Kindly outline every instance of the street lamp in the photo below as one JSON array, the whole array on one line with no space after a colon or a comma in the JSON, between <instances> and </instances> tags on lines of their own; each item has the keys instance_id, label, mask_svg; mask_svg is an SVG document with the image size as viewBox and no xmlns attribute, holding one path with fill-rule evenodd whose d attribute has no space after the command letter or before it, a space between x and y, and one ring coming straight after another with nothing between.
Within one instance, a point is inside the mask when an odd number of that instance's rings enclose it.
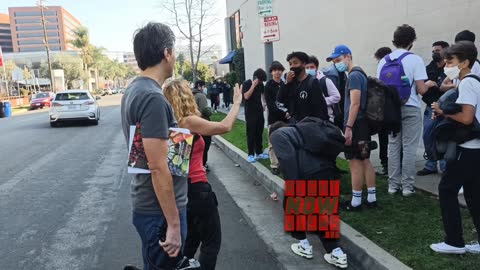
<instances>
[{"instance_id":1,"label":"street lamp","mask_svg":"<svg viewBox=\"0 0 480 270\"><path fill-rule=\"evenodd\" d=\"M45 1L43 0L39 0L36 5L40 7L41 15L41 20L43 28L44 36L44 42L47 54L47 59L49 68L50 78L51 89L55 94L56 92L54 81L54 77L50 56L50 51L48 41L48 37L46 29L46 22L44 13L44 9L48 9L45 5Z\"/></svg>"}]
</instances>

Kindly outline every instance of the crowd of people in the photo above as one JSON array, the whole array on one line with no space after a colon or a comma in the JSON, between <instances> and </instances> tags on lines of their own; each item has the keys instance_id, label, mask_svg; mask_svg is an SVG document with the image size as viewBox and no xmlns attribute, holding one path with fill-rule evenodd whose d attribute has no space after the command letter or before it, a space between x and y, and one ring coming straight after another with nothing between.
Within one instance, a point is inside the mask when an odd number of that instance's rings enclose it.
<instances>
[{"instance_id":1,"label":"crowd of people","mask_svg":"<svg viewBox=\"0 0 480 270\"><path fill-rule=\"evenodd\" d=\"M480 116L480 71L474 34L466 29L456 36L454 44L438 40L432 44L432 62L426 67L421 57L411 52L416 38L415 29L408 25L400 25L393 34L394 51L385 46L374 53L378 66L376 75L370 76L353 61L353 53L347 45L338 45L326 59L331 65L321 71L318 58L301 51L292 52L287 57L289 71L278 61L274 61L269 68L271 79L267 81L267 73L262 69L255 70L252 78L234 87L232 98L229 85L219 78L208 87L204 81L196 81L193 90L183 79L167 80L173 75L175 60L175 36L168 26L158 23L150 23L137 31L134 38L135 57L142 72L129 86L122 100L122 124L127 143L130 125L141 125L142 140L151 174L137 174L132 181L133 223L141 239L144 269L214 269L221 244L221 225L216 196L208 181L207 170L208 150L212 136L229 132L234 124L244 99L249 162L270 158L272 174L281 174L285 180L312 179L337 180L343 172L336 167L336 158L341 151L350 164L352 199L342 203L341 210L357 212L378 207L376 195L376 174L370 159L370 151L377 146L370 136L378 133L383 174L388 175L388 194L415 195L415 177L442 172L442 179L439 185L440 209L446 236L444 241L430 246L432 250L441 253L462 254L466 252L480 253L479 243L465 245L457 195L463 185L466 201L476 228L480 232L480 182L475 172L475 160L480 157L480 138L474 131L456 141L454 158L439 157L430 145L437 145L438 141L434 134L441 121L450 121L456 129L460 123L465 131L476 130ZM372 77L376 77L378 82L394 92L398 101L398 124L402 129L393 131L385 127L373 131L369 114ZM171 176L167 163L169 130L172 126L190 130L194 137L188 177ZM318 233L326 251L324 258L327 263L347 269L347 255L336 239L327 239L323 233ZM290 246L295 254L308 259L313 258L313 248L303 230L291 234L298 241ZM219 105L220 93L228 92L224 106L231 109L221 122L210 122L210 117ZM416 151L423 136L427 162L421 171L415 172ZM460 109L454 113L441 104L444 93L458 93L456 101ZM268 154L263 151L264 110L268 110L269 145ZM422 119L422 101L427 105ZM194 257L200 246L200 255L198 261ZM124 269L139 269L127 265ZM207 93L212 101L208 106ZM362 195L366 185L367 196Z\"/></svg>"}]
</instances>

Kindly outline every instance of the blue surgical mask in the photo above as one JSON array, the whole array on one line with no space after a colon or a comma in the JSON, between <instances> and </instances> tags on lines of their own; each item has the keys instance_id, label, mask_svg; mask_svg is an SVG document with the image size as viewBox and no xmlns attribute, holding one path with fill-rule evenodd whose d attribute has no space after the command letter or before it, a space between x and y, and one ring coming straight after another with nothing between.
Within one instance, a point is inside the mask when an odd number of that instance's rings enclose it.
<instances>
[{"instance_id":1,"label":"blue surgical mask","mask_svg":"<svg viewBox=\"0 0 480 270\"><path fill-rule=\"evenodd\" d=\"M317 72L315 69L306 69L306 73L310 75L315 77Z\"/></svg>"},{"instance_id":2,"label":"blue surgical mask","mask_svg":"<svg viewBox=\"0 0 480 270\"><path fill-rule=\"evenodd\" d=\"M347 69L348 67L343 61L335 64L336 69L340 72L345 72Z\"/></svg>"}]
</instances>

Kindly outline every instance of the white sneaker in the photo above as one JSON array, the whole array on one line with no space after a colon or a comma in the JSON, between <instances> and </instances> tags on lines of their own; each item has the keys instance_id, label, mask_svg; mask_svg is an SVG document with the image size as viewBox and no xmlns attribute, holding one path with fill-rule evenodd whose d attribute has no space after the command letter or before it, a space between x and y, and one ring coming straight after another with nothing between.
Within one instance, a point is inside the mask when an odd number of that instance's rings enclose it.
<instances>
[{"instance_id":1,"label":"white sneaker","mask_svg":"<svg viewBox=\"0 0 480 270\"><path fill-rule=\"evenodd\" d=\"M413 189L404 189L402 190L402 194L404 197L408 197L411 196L415 194L415 190Z\"/></svg>"},{"instance_id":2,"label":"white sneaker","mask_svg":"<svg viewBox=\"0 0 480 270\"><path fill-rule=\"evenodd\" d=\"M461 189L460 189L458 194L460 195L464 194L464 190L462 186Z\"/></svg>"},{"instance_id":3,"label":"white sneaker","mask_svg":"<svg viewBox=\"0 0 480 270\"><path fill-rule=\"evenodd\" d=\"M479 254L480 254L480 245L477 241L476 243L470 244L465 246L466 252L470 253Z\"/></svg>"},{"instance_id":4,"label":"white sneaker","mask_svg":"<svg viewBox=\"0 0 480 270\"><path fill-rule=\"evenodd\" d=\"M301 243L295 243L291 245L291 250L296 254L300 256L308 259L312 259L313 258L313 254L312 247L311 245L305 248L306 247L303 247Z\"/></svg>"},{"instance_id":5,"label":"white sneaker","mask_svg":"<svg viewBox=\"0 0 480 270\"><path fill-rule=\"evenodd\" d=\"M329 255L328 253L324 255L324 258L326 262L340 268L347 268L348 266L347 259L347 255L343 252L341 248L336 248Z\"/></svg>"},{"instance_id":6,"label":"white sneaker","mask_svg":"<svg viewBox=\"0 0 480 270\"><path fill-rule=\"evenodd\" d=\"M441 243L433 244L430 245L430 248L434 251L438 253L447 254L463 254L466 252L465 247L461 248L456 247L449 245L444 242Z\"/></svg>"},{"instance_id":7,"label":"white sneaker","mask_svg":"<svg viewBox=\"0 0 480 270\"><path fill-rule=\"evenodd\" d=\"M397 193L398 193L399 189L395 188L393 188L389 187L388 189L388 193L391 195L393 195Z\"/></svg>"}]
</instances>

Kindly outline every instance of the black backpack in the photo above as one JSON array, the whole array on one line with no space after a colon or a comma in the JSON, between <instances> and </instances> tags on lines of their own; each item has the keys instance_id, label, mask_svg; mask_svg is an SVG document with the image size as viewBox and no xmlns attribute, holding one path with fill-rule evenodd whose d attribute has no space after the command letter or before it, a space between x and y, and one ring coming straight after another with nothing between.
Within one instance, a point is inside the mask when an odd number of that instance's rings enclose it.
<instances>
[{"instance_id":1,"label":"black backpack","mask_svg":"<svg viewBox=\"0 0 480 270\"><path fill-rule=\"evenodd\" d=\"M367 79L367 100L362 109L364 111L369 127L371 135L377 134L381 129L387 131L385 132L395 134L401 131L401 101L397 91L393 88L386 85L383 82L376 78L368 76L361 68L354 68L351 72L361 72Z\"/></svg>"}]
</instances>

